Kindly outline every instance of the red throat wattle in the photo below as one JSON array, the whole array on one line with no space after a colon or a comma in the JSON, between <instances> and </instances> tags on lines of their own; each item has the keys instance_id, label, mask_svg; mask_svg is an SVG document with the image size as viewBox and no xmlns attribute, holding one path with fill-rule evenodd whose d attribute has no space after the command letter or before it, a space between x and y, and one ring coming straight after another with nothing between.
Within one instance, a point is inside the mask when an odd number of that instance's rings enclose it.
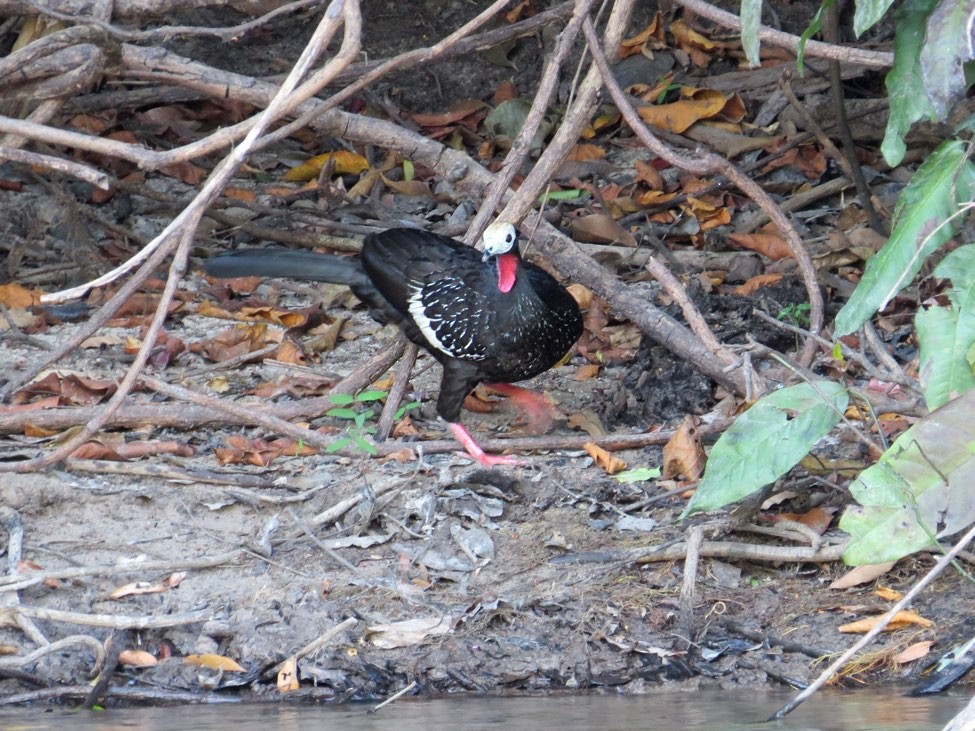
<instances>
[{"instance_id":1,"label":"red throat wattle","mask_svg":"<svg viewBox=\"0 0 975 731\"><path fill-rule=\"evenodd\" d=\"M515 283L518 264L518 258L513 254L508 253L497 256L498 281L498 287L501 292L508 293L513 287Z\"/></svg>"}]
</instances>

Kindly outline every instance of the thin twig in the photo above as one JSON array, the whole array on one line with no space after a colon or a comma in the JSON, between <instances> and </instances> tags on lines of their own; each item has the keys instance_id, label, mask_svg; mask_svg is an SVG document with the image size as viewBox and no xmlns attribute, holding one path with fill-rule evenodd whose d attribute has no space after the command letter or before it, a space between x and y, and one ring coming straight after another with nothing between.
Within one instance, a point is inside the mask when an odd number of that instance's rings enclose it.
<instances>
[{"instance_id":1,"label":"thin twig","mask_svg":"<svg viewBox=\"0 0 975 731\"><path fill-rule=\"evenodd\" d=\"M893 606L887 612L868 632L824 670L814 682L800 693L791 701L773 714L767 721L779 720L796 708L830 680L859 650L867 645L884 630L897 614L912 603L916 597L938 576L949 567L955 558L975 537L975 527L972 527L957 541L949 552L939 557L936 563L921 580L914 584L908 592Z\"/></svg>"}]
</instances>

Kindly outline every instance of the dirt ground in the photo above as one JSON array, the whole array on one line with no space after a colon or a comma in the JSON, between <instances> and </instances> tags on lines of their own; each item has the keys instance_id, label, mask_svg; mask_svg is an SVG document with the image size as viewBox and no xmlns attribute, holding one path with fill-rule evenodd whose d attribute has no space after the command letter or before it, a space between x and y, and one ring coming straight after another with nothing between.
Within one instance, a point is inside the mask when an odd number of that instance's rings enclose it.
<instances>
[{"instance_id":1,"label":"dirt ground","mask_svg":"<svg viewBox=\"0 0 975 731\"><path fill-rule=\"evenodd\" d=\"M202 428L189 431L148 426L119 438L174 439L193 453L113 466L103 462L35 474L0 474L1 548L8 553L22 527L21 591L1 594L4 607L17 603L45 640L67 642L24 665L0 656L0 699L85 697L96 654L90 642L111 639L109 662L119 651L146 650L157 662L149 667L120 664L110 681L116 697L154 703L209 692L274 695L284 662L297 653L301 687L289 699L380 699L410 686L415 693L584 691L603 688L638 694L675 682L692 687L750 687L811 682L827 658L852 643L840 625L887 608L870 585L840 592L826 586L847 571L841 563L741 558L734 547L775 545L775 540L716 526L707 535L730 553L703 559L694 584L692 636L687 637L681 603L686 499L651 481L623 483L604 473L583 450L559 449L527 456L527 467L482 470L456 454L428 454L411 461L323 455L276 458L269 468L218 465L216 453L232 436L268 437L259 429ZM613 363L590 380L575 380L582 356L535 379L531 385L549 394L567 416L583 414L617 433L639 432L651 425L672 428L687 413L705 414L719 399L713 384L645 343L628 362ZM935 639L941 651L969 636L975 587L951 573L922 595L914 607L935 628L902 630L875 644L849 682L904 680L920 674L923 664L896 665L891 655L919 640ZM457 97L488 97L502 76L527 79L540 54L531 44L518 44L508 69L450 62L418 80L405 75L377 91L415 110L438 111ZM408 18L394 13L403 3L366 3L367 47L382 56L436 32L446 13L466 12L466 3L417 3ZM186 351L155 375L231 399L262 382L295 375L266 363L233 369L218 390L212 372L182 376L210 363ZM1 231L19 237L26 223L39 221L54 250L72 237L56 213L59 200L37 186L28 194L0 191ZM312 367L337 377L348 375L379 348L376 325L360 311L339 306L349 337ZM60 323L26 341L0 342L0 379L12 380L40 356L39 344L59 342L74 325ZM119 378L126 359L116 347L80 351L57 367L95 378ZM223 67L254 73L252 63L294 30L284 26L252 45L210 48ZM445 438L431 408L440 372L434 365L415 378L412 398L425 404L413 418L424 437ZM227 325L187 309L174 316L169 330L188 342L206 339ZM462 416L474 434L517 433L518 419L504 411ZM0 652L14 658L38 648L24 622L0 627ZM45 437L0 435L0 460L7 462L34 456ZM315 291L274 283L260 289L261 296L292 307L315 302ZM883 578L884 585L906 591L933 559L905 560ZM615 453L632 467L661 465L659 446ZM802 490L795 503L843 506L838 489ZM196 267L185 284L196 300L216 296ZM138 210L139 225L158 230L165 217ZM729 322L727 304L714 299L713 320ZM198 41L172 47L206 60ZM565 420L553 426L554 436L580 434ZM781 297L790 303L799 289L787 279ZM104 268L96 253L87 252L91 268ZM123 339L134 329L105 330ZM233 670L215 655L240 663Z\"/></svg>"}]
</instances>

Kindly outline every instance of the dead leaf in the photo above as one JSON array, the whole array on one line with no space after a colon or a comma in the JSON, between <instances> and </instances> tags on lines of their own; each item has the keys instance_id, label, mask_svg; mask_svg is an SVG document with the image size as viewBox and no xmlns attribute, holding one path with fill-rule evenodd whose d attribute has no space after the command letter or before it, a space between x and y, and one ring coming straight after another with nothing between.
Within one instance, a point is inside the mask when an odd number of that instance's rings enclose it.
<instances>
[{"instance_id":1,"label":"dead leaf","mask_svg":"<svg viewBox=\"0 0 975 731\"><path fill-rule=\"evenodd\" d=\"M852 569L829 585L829 589L847 589L856 586L872 582L889 571L894 565L894 561L881 564L859 566Z\"/></svg>"},{"instance_id":2,"label":"dead leaf","mask_svg":"<svg viewBox=\"0 0 975 731\"><path fill-rule=\"evenodd\" d=\"M326 164L334 164L334 172L339 175L350 174L358 174L370 168L369 163L364 157L351 151L340 150L316 156L294 167L284 176L285 180L295 182L305 182L317 179L321 171Z\"/></svg>"},{"instance_id":3,"label":"dead leaf","mask_svg":"<svg viewBox=\"0 0 975 731\"><path fill-rule=\"evenodd\" d=\"M602 367L597 364L585 364L578 369L573 379L577 381L583 381L590 380L597 377Z\"/></svg>"},{"instance_id":4,"label":"dead leaf","mask_svg":"<svg viewBox=\"0 0 975 731\"><path fill-rule=\"evenodd\" d=\"M276 686L279 692L283 693L298 690L300 686L297 669L297 660L295 656L292 656L283 662L276 678Z\"/></svg>"},{"instance_id":5,"label":"dead leaf","mask_svg":"<svg viewBox=\"0 0 975 731\"><path fill-rule=\"evenodd\" d=\"M799 523L809 528L817 534L821 535L825 533L832 521L833 516L836 512L836 508L830 507L815 507L803 514L789 513L782 513L771 517L773 524L785 521L789 521Z\"/></svg>"},{"instance_id":6,"label":"dead leaf","mask_svg":"<svg viewBox=\"0 0 975 731\"><path fill-rule=\"evenodd\" d=\"M663 191L665 187L663 178L654 166L650 163L639 160L635 160L635 168L637 175L637 179L647 184L651 190L658 191Z\"/></svg>"},{"instance_id":7,"label":"dead leaf","mask_svg":"<svg viewBox=\"0 0 975 731\"><path fill-rule=\"evenodd\" d=\"M672 479L682 475L689 481L698 480L703 473L706 462L706 457L697 428L697 420L690 416L686 416L675 433L663 448L663 469L662 478L667 479Z\"/></svg>"},{"instance_id":8,"label":"dead leaf","mask_svg":"<svg viewBox=\"0 0 975 731\"><path fill-rule=\"evenodd\" d=\"M609 451L591 442L584 444L584 449L592 458L597 466L601 467L606 473L612 475L622 471L628 467L626 463L612 455Z\"/></svg>"},{"instance_id":9,"label":"dead leaf","mask_svg":"<svg viewBox=\"0 0 975 731\"><path fill-rule=\"evenodd\" d=\"M935 642L932 640L915 642L893 658L894 662L898 664L904 664L918 660L928 655L931 647Z\"/></svg>"},{"instance_id":10,"label":"dead leaf","mask_svg":"<svg viewBox=\"0 0 975 731\"><path fill-rule=\"evenodd\" d=\"M396 181L384 175L381 177L384 183L394 191L408 196L417 197L433 198L433 194L426 182L420 180Z\"/></svg>"},{"instance_id":11,"label":"dead leaf","mask_svg":"<svg viewBox=\"0 0 975 731\"><path fill-rule=\"evenodd\" d=\"M380 649L393 649L401 647L409 647L417 645L429 638L443 636L450 632L452 625L451 617L445 615L441 617L416 618L388 624L380 624L367 627L366 634L371 643Z\"/></svg>"},{"instance_id":12,"label":"dead leaf","mask_svg":"<svg viewBox=\"0 0 975 731\"><path fill-rule=\"evenodd\" d=\"M410 115L414 121L425 127L443 127L453 125L479 113L486 114L490 107L484 102L477 99L467 99L454 104L447 112L430 114L416 113ZM471 129L477 128L475 122Z\"/></svg>"},{"instance_id":13,"label":"dead leaf","mask_svg":"<svg viewBox=\"0 0 975 731\"><path fill-rule=\"evenodd\" d=\"M888 587L878 587L875 592L877 596L886 601L893 602L899 601L902 597L902 593Z\"/></svg>"},{"instance_id":14,"label":"dead leaf","mask_svg":"<svg viewBox=\"0 0 975 731\"><path fill-rule=\"evenodd\" d=\"M183 161L163 166L159 168L159 172L178 180L188 185L194 186L200 183L208 171L188 161Z\"/></svg>"},{"instance_id":15,"label":"dead leaf","mask_svg":"<svg viewBox=\"0 0 975 731\"><path fill-rule=\"evenodd\" d=\"M744 296L750 296L763 287L771 285L781 281L784 275L781 273L772 273L770 274L763 274L752 277L748 280L732 290L733 294Z\"/></svg>"},{"instance_id":16,"label":"dead leaf","mask_svg":"<svg viewBox=\"0 0 975 731\"><path fill-rule=\"evenodd\" d=\"M728 235L728 240L739 247L758 252L773 260L778 260L792 257L791 249L780 234L754 233L748 234L732 233Z\"/></svg>"},{"instance_id":17,"label":"dead leaf","mask_svg":"<svg viewBox=\"0 0 975 731\"><path fill-rule=\"evenodd\" d=\"M169 588L160 582L133 582L122 586L110 592L109 598L114 599L119 599L127 597L166 592Z\"/></svg>"},{"instance_id":18,"label":"dead leaf","mask_svg":"<svg viewBox=\"0 0 975 731\"><path fill-rule=\"evenodd\" d=\"M695 122L718 116L728 103L727 98L719 91L712 89L699 89L684 87L681 91L681 97L678 101L662 104L650 104L638 107L637 112L644 121L656 127L678 134L684 134Z\"/></svg>"},{"instance_id":19,"label":"dead leaf","mask_svg":"<svg viewBox=\"0 0 975 731\"><path fill-rule=\"evenodd\" d=\"M149 652L141 650L124 650L119 653L118 659L120 664L130 667L152 667L158 665L158 659Z\"/></svg>"},{"instance_id":20,"label":"dead leaf","mask_svg":"<svg viewBox=\"0 0 975 731\"><path fill-rule=\"evenodd\" d=\"M188 665L216 670L221 670L227 672L239 672L243 673L247 671L231 658L215 654L193 654L184 657L183 662Z\"/></svg>"},{"instance_id":21,"label":"dead leaf","mask_svg":"<svg viewBox=\"0 0 975 731\"><path fill-rule=\"evenodd\" d=\"M15 283L0 285L0 303L11 309L19 309L36 306L40 303L40 297L42 293L38 290L32 290Z\"/></svg>"},{"instance_id":22,"label":"dead leaf","mask_svg":"<svg viewBox=\"0 0 975 731\"><path fill-rule=\"evenodd\" d=\"M599 213L572 219L572 238L579 242L610 244L618 243L634 247L638 244L632 234L631 234L609 215Z\"/></svg>"},{"instance_id":23,"label":"dead leaf","mask_svg":"<svg viewBox=\"0 0 975 731\"><path fill-rule=\"evenodd\" d=\"M924 618L912 611L901 610L897 613L883 631L888 632L895 631L910 626L918 626L928 628L935 625L932 621ZM843 625L837 629L842 633L854 633L863 634L873 629L885 615L867 618Z\"/></svg>"},{"instance_id":24,"label":"dead leaf","mask_svg":"<svg viewBox=\"0 0 975 731\"><path fill-rule=\"evenodd\" d=\"M596 437L605 435L606 431L599 418L595 413L589 410L584 410L569 415L567 422L570 428L584 431L591 436Z\"/></svg>"},{"instance_id":25,"label":"dead leaf","mask_svg":"<svg viewBox=\"0 0 975 731\"><path fill-rule=\"evenodd\" d=\"M620 58L624 58L628 56L640 53L652 42L662 45L665 39L663 18L662 13L658 11L647 27L642 32L635 36L623 40L620 44L619 54Z\"/></svg>"},{"instance_id":26,"label":"dead leaf","mask_svg":"<svg viewBox=\"0 0 975 731\"><path fill-rule=\"evenodd\" d=\"M410 416L406 415L401 418L395 425L392 432L392 437L414 437L419 436L420 433L414 424Z\"/></svg>"},{"instance_id":27,"label":"dead leaf","mask_svg":"<svg viewBox=\"0 0 975 731\"><path fill-rule=\"evenodd\" d=\"M391 460L400 463L412 462L417 460L417 456L415 452L409 448L405 448L389 453L384 459L385 462ZM393 436L400 436L396 434L394 428Z\"/></svg>"},{"instance_id":28,"label":"dead leaf","mask_svg":"<svg viewBox=\"0 0 975 731\"><path fill-rule=\"evenodd\" d=\"M576 144L570 151L567 160L576 161L584 161L601 159L607 155L605 149L593 144Z\"/></svg>"},{"instance_id":29,"label":"dead leaf","mask_svg":"<svg viewBox=\"0 0 975 731\"><path fill-rule=\"evenodd\" d=\"M87 406L96 404L109 397L115 392L117 385L114 381L89 378L78 372L66 371L48 371L14 394L11 400L13 404L25 404L40 396L45 397L53 395L58 397L58 406Z\"/></svg>"},{"instance_id":30,"label":"dead leaf","mask_svg":"<svg viewBox=\"0 0 975 731\"><path fill-rule=\"evenodd\" d=\"M592 292L583 285L577 284L571 284L567 289L576 301L580 308L587 309L592 301L594 296Z\"/></svg>"}]
</instances>

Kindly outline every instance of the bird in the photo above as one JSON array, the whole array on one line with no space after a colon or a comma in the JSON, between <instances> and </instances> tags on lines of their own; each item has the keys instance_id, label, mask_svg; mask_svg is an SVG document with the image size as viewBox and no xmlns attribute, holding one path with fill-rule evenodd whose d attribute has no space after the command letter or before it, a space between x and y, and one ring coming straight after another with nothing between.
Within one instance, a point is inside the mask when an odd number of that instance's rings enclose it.
<instances>
[{"instance_id":1,"label":"bird","mask_svg":"<svg viewBox=\"0 0 975 731\"><path fill-rule=\"evenodd\" d=\"M582 334L583 322L578 304L571 294L547 271L522 259L516 227L512 223L498 220L489 225L482 236L483 252L445 236L415 228L392 228L365 236L360 256L343 256L303 250L271 249L236 250L212 257L203 262L207 273L216 278L259 276L345 284L370 308L370 315L379 322L397 324L409 340L429 353L443 366L436 410L468 455L484 467L523 462L511 456L486 454L459 420L464 399L481 382L514 398L519 405L537 412L549 407L542 396L509 384L534 377L561 362Z\"/></svg>"}]
</instances>

